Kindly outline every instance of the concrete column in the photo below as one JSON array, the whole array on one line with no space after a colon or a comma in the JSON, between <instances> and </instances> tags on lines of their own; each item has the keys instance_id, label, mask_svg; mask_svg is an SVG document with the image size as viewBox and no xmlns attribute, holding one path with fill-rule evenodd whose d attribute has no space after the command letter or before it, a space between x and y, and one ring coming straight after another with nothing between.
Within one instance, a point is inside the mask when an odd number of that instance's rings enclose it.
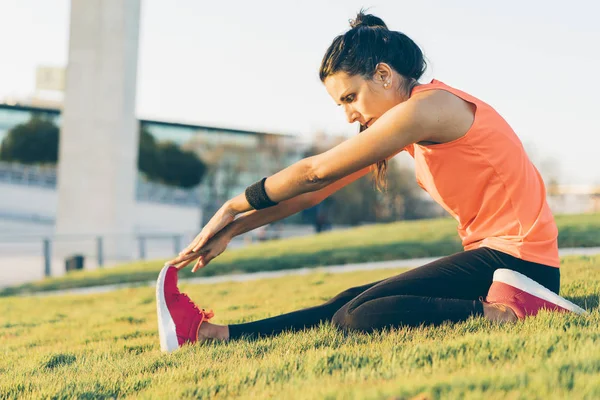
<instances>
[{"instance_id":1,"label":"concrete column","mask_svg":"<svg viewBox=\"0 0 600 400\"><path fill-rule=\"evenodd\" d=\"M88 259L95 253L95 236L107 235L104 245L106 253L105 258L130 258L134 253L133 244L135 187L137 173L138 127L135 108L140 8L140 0L71 0L69 58L66 75L65 99L61 125L58 176L58 202L54 253L61 257L76 253L86 254Z\"/></svg>"}]
</instances>

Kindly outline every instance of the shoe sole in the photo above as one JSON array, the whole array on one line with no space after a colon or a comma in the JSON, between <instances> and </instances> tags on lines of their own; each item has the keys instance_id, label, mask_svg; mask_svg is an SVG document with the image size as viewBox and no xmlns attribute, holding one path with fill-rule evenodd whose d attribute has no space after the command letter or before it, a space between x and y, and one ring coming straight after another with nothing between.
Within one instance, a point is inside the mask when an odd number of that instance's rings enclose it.
<instances>
[{"instance_id":1,"label":"shoe sole","mask_svg":"<svg viewBox=\"0 0 600 400\"><path fill-rule=\"evenodd\" d=\"M165 265L158 276L156 288L156 298L159 334L161 351L166 352L171 352L179 348L175 324L171 316L167 306L164 294L164 286L166 273L170 266L171 265Z\"/></svg>"},{"instance_id":2,"label":"shoe sole","mask_svg":"<svg viewBox=\"0 0 600 400\"><path fill-rule=\"evenodd\" d=\"M516 271L508 269L499 269L494 272L493 281L501 282L509 285L531 294L546 301L550 302L577 314L588 315L587 311L553 292L532 279Z\"/></svg>"}]
</instances>

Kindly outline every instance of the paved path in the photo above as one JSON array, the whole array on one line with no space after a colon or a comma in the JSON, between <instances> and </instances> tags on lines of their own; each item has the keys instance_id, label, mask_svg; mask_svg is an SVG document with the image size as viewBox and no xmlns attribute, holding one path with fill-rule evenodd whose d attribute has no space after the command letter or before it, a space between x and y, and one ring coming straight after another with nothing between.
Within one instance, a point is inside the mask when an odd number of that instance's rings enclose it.
<instances>
[{"instance_id":1,"label":"paved path","mask_svg":"<svg viewBox=\"0 0 600 400\"><path fill-rule=\"evenodd\" d=\"M195 284L209 284L227 282L238 282L272 278L293 275L304 275L317 272L338 273L344 273L354 271L398 268L407 267L416 267L439 259L441 257L430 257L428 258L422 258L362 263L294 269L264 272L248 273L224 275L211 277L204 277L181 279L180 282ZM155 281L141 282L99 286L53 291L34 293L33 296L44 296L70 294L88 294L108 292L124 288L146 286L155 286ZM574 255L593 255L600 254L600 247L592 248L566 248L558 250L561 256Z\"/></svg>"}]
</instances>

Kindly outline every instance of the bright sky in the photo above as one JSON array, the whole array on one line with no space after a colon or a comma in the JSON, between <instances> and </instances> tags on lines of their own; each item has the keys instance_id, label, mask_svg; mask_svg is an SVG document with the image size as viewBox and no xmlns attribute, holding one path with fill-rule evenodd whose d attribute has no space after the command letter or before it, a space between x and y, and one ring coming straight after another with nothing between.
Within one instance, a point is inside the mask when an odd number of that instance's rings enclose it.
<instances>
[{"instance_id":1,"label":"bright sky","mask_svg":"<svg viewBox=\"0 0 600 400\"><path fill-rule=\"evenodd\" d=\"M509 0L498 2L467 0L384 1L374 0L370 3L352 0L250 1L142 0L137 105L137 117L310 136L316 130L351 135L358 128L347 123L343 112L328 95L318 78L318 67L326 49L335 36L346 31L349 20L362 6L383 19L391 29L403 31L421 46L430 64L422 83L435 78L471 94L492 105L515 129L538 167L558 169L562 183L600 183L600 23L600 3L595 1ZM26 97L34 91L36 65L66 66L68 52L69 0L2 0L0 4L0 47L3 57L0 67L0 101L6 97Z\"/></svg>"}]
</instances>

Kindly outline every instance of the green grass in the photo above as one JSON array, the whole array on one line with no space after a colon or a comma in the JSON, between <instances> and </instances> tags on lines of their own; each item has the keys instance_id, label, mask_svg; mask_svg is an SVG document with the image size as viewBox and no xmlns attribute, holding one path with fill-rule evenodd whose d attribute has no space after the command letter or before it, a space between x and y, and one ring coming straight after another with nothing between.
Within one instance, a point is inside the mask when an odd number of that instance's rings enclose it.
<instances>
[{"instance_id":1,"label":"green grass","mask_svg":"<svg viewBox=\"0 0 600 400\"><path fill-rule=\"evenodd\" d=\"M563 260L561 294L592 312L589 316L543 312L536 317L511 325L498 325L476 316L457 324L379 330L372 334L356 333L345 334L328 323L300 332L286 332L272 337L188 346L170 355L160 353L155 312L154 288L148 287L133 288L97 295L36 297L7 297L0 300L0 398L214 398L249 398L316 399L331 398L408 399L417 396L421 399L559 399L600 398L600 311L600 256L592 257L568 257ZM291 276L268 280L207 285L180 285L202 307L215 309L213 323L224 324L249 321L320 304L347 288L385 278L403 271L399 269L333 274L318 272L300 278Z\"/></svg>"},{"instance_id":2,"label":"green grass","mask_svg":"<svg viewBox=\"0 0 600 400\"><path fill-rule=\"evenodd\" d=\"M275 241L253 245L240 249L226 251L205 268L192 275L190 267L183 271L183 277L221 275L244 272L269 271L351 263L379 261L448 255L463 250L456 231L456 221L448 218L430 220L408 221L368 226L304 237ZM93 271L79 271L70 273L63 277L46 279L41 281L0 290L0 296L24 292L33 292L122 283L130 283L154 280L165 259L126 264L122 266ZM600 246L600 214L556 216L559 229L559 247L583 247Z\"/></svg>"}]
</instances>

